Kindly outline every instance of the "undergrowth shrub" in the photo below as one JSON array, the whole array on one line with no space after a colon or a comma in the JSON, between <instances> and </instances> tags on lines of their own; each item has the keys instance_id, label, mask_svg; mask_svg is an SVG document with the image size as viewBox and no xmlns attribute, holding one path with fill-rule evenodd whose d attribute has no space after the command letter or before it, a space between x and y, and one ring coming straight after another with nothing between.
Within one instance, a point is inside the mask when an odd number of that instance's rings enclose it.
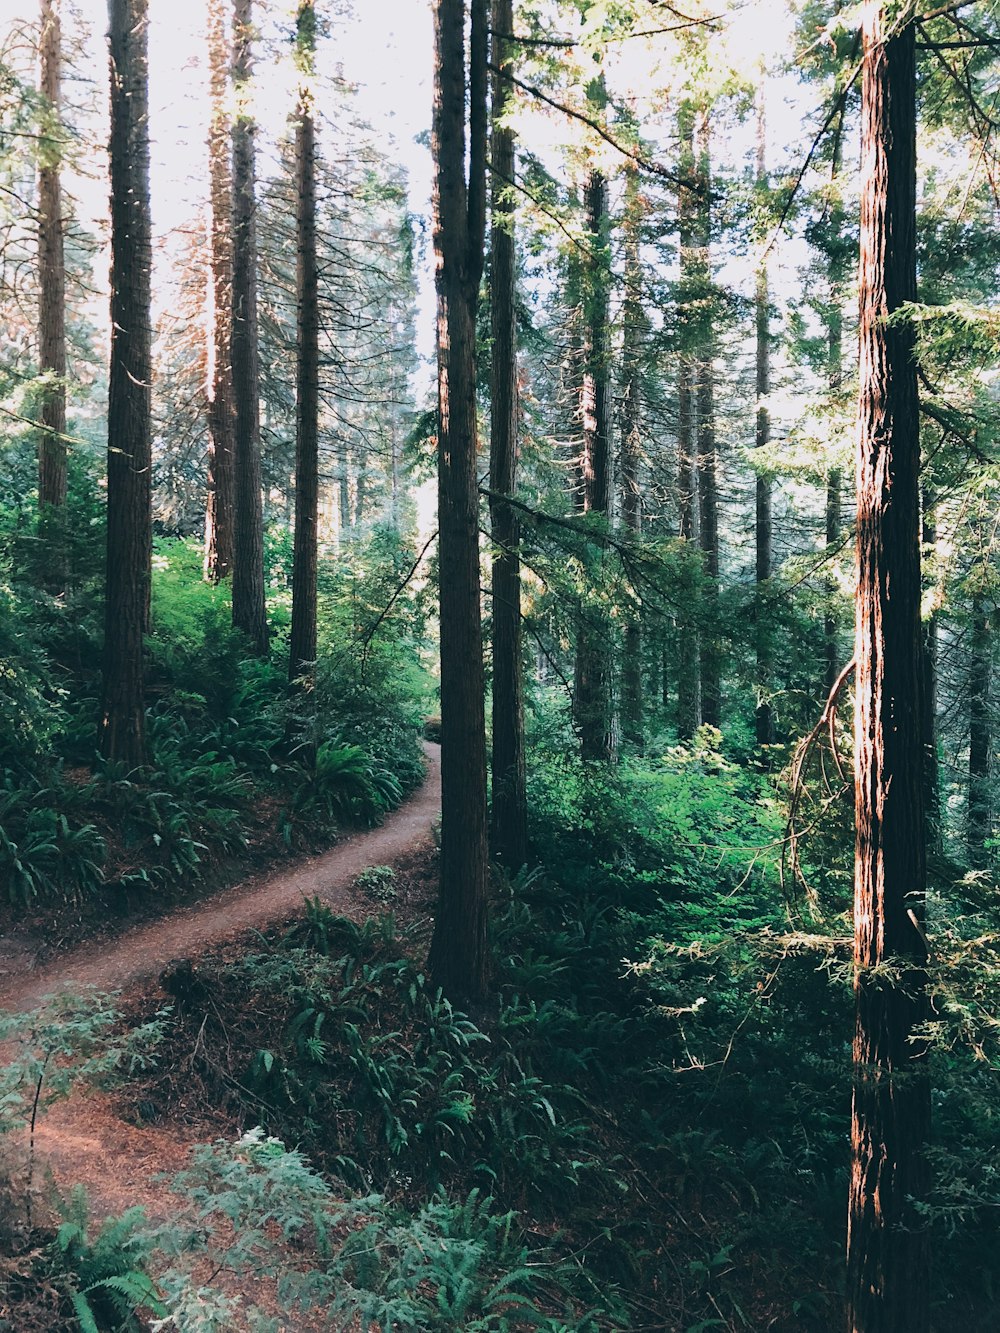
<instances>
[{"instance_id":1,"label":"undergrowth shrub","mask_svg":"<svg viewBox=\"0 0 1000 1333\"><path fill-rule=\"evenodd\" d=\"M455 1200L439 1192L408 1212L375 1193L342 1202L300 1154L254 1128L233 1145L222 1142L197 1150L192 1166L173 1183L196 1208L191 1240L206 1245L218 1264L234 1271L279 1274L279 1298L285 1311L322 1309L332 1326L411 1330L415 1333L510 1333L531 1328L553 1333L599 1333L616 1304L605 1296L600 1310L588 1309L589 1285L579 1266L544 1245L528 1246L515 1214L498 1210L493 1200L476 1190ZM312 1264L290 1269L275 1239L298 1245ZM211 1224L224 1217L237 1240L221 1252L212 1238ZM182 1313L185 1285L182 1268L166 1275L164 1283ZM207 1325L182 1317L173 1326L194 1333ZM277 1330L279 1320L257 1326Z\"/></svg>"}]
</instances>

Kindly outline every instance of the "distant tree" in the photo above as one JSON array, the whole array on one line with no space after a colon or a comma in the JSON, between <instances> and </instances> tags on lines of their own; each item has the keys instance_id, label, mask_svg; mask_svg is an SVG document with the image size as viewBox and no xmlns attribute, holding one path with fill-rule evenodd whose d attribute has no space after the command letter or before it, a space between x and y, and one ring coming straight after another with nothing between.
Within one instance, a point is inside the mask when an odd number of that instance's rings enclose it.
<instances>
[{"instance_id":1,"label":"distant tree","mask_svg":"<svg viewBox=\"0 0 1000 1333\"><path fill-rule=\"evenodd\" d=\"M764 613L764 597L772 572L772 481L766 469L760 469L756 476L755 533L756 557L755 577L757 597L756 616L756 644L758 700L756 712L756 739L758 745L765 746L774 743L774 718L770 699L773 664ZM771 438L770 413L767 400L771 390L771 356L770 301L767 261L765 257L758 265L755 292L756 338L755 390L757 402L755 444L758 449L766 448ZM767 185L766 144L766 108L762 82L757 101L757 150L756 169L758 190L763 193Z\"/></svg>"},{"instance_id":2,"label":"distant tree","mask_svg":"<svg viewBox=\"0 0 1000 1333\"><path fill-rule=\"evenodd\" d=\"M472 0L468 69L466 76L466 0L436 0L434 7L435 63L432 139L434 162L434 241L438 318L438 487L442 782L442 815L440 892L429 959L434 980L455 1000L472 1003L483 999L486 987L487 843L484 690L480 598L476 399L476 316L484 253L486 190L488 0ZM466 89L470 114L466 135Z\"/></svg>"},{"instance_id":3,"label":"distant tree","mask_svg":"<svg viewBox=\"0 0 1000 1333\"><path fill-rule=\"evenodd\" d=\"M226 0L208 0L207 27L210 92L210 119L208 139L209 189L209 262L207 274L206 344L210 371L208 378L209 459L205 535L205 564L207 578L217 583L231 573L233 554L234 416L232 351L233 253L232 120L230 110L232 46L226 27Z\"/></svg>"},{"instance_id":4,"label":"distant tree","mask_svg":"<svg viewBox=\"0 0 1000 1333\"><path fill-rule=\"evenodd\" d=\"M262 490L260 447L260 407L257 290L255 152L255 124L249 103L253 41L252 0L234 0L234 76L237 104L233 135L233 267L231 352L235 401L233 598L233 624L245 632L255 652L262 654L267 651L268 639L264 591Z\"/></svg>"},{"instance_id":5,"label":"distant tree","mask_svg":"<svg viewBox=\"0 0 1000 1333\"><path fill-rule=\"evenodd\" d=\"M927 955L924 930L925 856L921 674L919 478L919 412L913 328L890 317L916 296L916 93L914 24L891 6L868 0L863 9L862 170L860 265L860 433L857 456L857 535L855 765L856 830L854 944L856 1016L850 1198L847 1252L849 1327L856 1333L927 1333L929 1326L929 1242L927 1224L915 1205L926 1194L930 1096L925 1044L918 1031L929 1015L925 971Z\"/></svg>"},{"instance_id":6,"label":"distant tree","mask_svg":"<svg viewBox=\"0 0 1000 1333\"><path fill-rule=\"evenodd\" d=\"M587 172L583 193L586 248L581 274L582 306L582 335L579 410L581 448L577 486L577 507L582 514L592 514L610 524L611 518L613 463L611 444L610 358L610 222L607 179L602 169L592 165ZM613 752L611 685L612 661L607 626L588 608L584 608L578 623L574 685L576 717L584 760L608 760ZM587 88L587 112L599 122L608 104L603 75L596 76Z\"/></svg>"},{"instance_id":7,"label":"distant tree","mask_svg":"<svg viewBox=\"0 0 1000 1333\"><path fill-rule=\"evenodd\" d=\"M300 0L297 18L295 55L299 76L299 89L296 113L295 148L297 199L297 333L295 515L289 674L293 682L311 670L317 655L317 600L319 447L319 309L316 222L316 154L313 106L315 73L316 15L313 0Z\"/></svg>"},{"instance_id":8,"label":"distant tree","mask_svg":"<svg viewBox=\"0 0 1000 1333\"><path fill-rule=\"evenodd\" d=\"M694 134L695 130L694 108L690 101L683 101L678 111L677 120L679 143L677 200L677 216L679 259L679 348L677 390L677 473L678 535L685 542L693 543L695 532L694 520L697 485L695 461L694 361L690 346L691 338L688 305L695 282L696 261L694 248L696 211ZM690 617L684 616L678 623L677 648L677 732L682 741L693 737L700 723L700 666L697 631Z\"/></svg>"},{"instance_id":9,"label":"distant tree","mask_svg":"<svg viewBox=\"0 0 1000 1333\"><path fill-rule=\"evenodd\" d=\"M716 335L710 322L702 331L697 364L697 474L699 505L699 543L703 558L709 622L701 635L700 652L701 722L716 727L721 726L721 665L716 636L714 604L718 599L719 583L718 459L715 411L715 367ZM711 199L711 127L709 110L705 107L698 116L695 134L695 168L699 194L697 265L701 280L707 291L711 283L712 210Z\"/></svg>"},{"instance_id":10,"label":"distant tree","mask_svg":"<svg viewBox=\"0 0 1000 1333\"><path fill-rule=\"evenodd\" d=\"M105 633L99 743L105 758L135 766L146 761L144 703L143 636L148 624L151 552L151 347L150 292L152 262L149 187L147 0L111 0L109 32L111 93L110 168L111 202L111 347L108 417L107 554Z\"/></svg>"},{"instance_id":11,"label":"distant tree","mask_svg":"<svg viewBox=\"0 0 1000 1333\"><path fill-rule=\"evenodd\" d=\"M38 453L40 509L63 506L66 496L66 331L65 314L66 294L61 177L64 132L61 122L61 0L41 0L40 89L43 100L43 131L39 140L38 211L39 325L39 368L43 378L40 411L42 430Z\"/></svg>"},{"instance_id":12,"label":"distant tree","mask_svg":"<svg viewBox=\"0 0 1000 1333\"><path fill-rule=\"evenodd\" d=\"M621 509L623 526L637 540L642 532L642 496L640 476L641 450L641 409L642 341L645 319L643 308L643 277L640 256L640 231L642 208L637 169L632 164L627 170L625 188L624 242L625 260L622 341L621 430ZM643 740L643 640L641 620L637 613L631 613L627 623L623 642L622 691L622 723L625 739L641 747Z\"/></svg>"},{"instance_id":13,"label":"distant tree","mask_svg":"<svg viewBox=\"0 0 1000 1333\"><path fill-rule=\"evenodd\" d=\"M492 170L490 298L492 326L490 504L493 542L492 581L493 666L491 843L493 855L510 869L519 869L527 860L527 817L525 783L524 690L522 652L520 533L517 512L502 499L515 490L520 419L517 378L515 209L510 194L515 168L515 138L504 118L513 91L506 77L513 33L513 0L493 0L492 25L494 38L491 166Z\"/></svg>"}]
</instances>

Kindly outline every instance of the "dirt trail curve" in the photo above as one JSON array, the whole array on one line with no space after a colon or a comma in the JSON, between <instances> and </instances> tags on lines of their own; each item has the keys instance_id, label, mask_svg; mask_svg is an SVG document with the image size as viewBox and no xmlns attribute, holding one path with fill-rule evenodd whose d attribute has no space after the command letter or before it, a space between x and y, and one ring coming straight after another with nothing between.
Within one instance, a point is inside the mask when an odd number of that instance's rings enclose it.
<instances>
[{"instance_id":1,"label":"dirt trail curve","mask_svg":"<svg viewBox=\"0 0 1000 1333\"><path fill-rule=\"evenodd\" d=\"M35 1006L45 995L76 986L94 986L107 991L120 989L131 981L157 975L172 958L195 957L215 943L253 927L262 927L290 916L306 897L318 897L333 908L350 909L357 901L350 891L351 882L366 867L390 862L430 841L432 826L440 811L440 752L438 746L424 743L429 768L423 785L377 829L354 834L322 855L299 861L290 869L264 873L153 922L129 929L116 939L92 943L58 957L39 968L26 967L0 977L0 1008L24 1010Z\"/></svg>"}]
</instances>

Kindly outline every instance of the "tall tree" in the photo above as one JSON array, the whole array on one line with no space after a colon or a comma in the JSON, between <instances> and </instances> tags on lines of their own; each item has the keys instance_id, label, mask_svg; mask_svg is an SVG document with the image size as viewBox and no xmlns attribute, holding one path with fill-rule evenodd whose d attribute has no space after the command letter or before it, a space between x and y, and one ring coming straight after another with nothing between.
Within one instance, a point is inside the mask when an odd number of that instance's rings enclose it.
<instances>
[{"instance_id":1,"label":"tall tree","mask_svg":"<svg viewBox=\"0 0 1000 1333\"><path fill-rule=\"evenodd\" d=\"M622 357L621 511L624 526L633 537L639 538L642 526L642 497L640 485L641 439L641 347L644 317L640 249L641 200L637 171L633 165L627 172L624 222L625 276L623 311ZM641 747L643 740L642 626L638 614L631 614L625 628L622 679L622 715L624 736L632 743Z\"/></svg>"},{"instance_id":2,"label":"tall tree","mask_svg":"<svg viewBox=\"0 0 1000 1333\"><path fill-rule=\"evenodd\" d=\"M250 103L253 37L252 0L234 0L234 78L238 102L232 136L233 156L233 268L231 353L235 404L234 483L233 624L245 632L255 652L266 653L268 639L264 590L257 291L255 151L255 124Z\"/></svg>"},{"instance_id":3,"label":"tall tree","mask_svg":"<svg viewBox=\"0 0 1000 1333\"><path fill-rule=\"evenodd\" d=\"M108 417L107 546L105 633L99 743L104 757L136 767L146 760L144 704L143 637L148 622L151 552L151 342L150 293L152 257L149 182L147 0L109 0L109 39L111 98L110 141L111 233L111 346Z\"/></svg>"},{"instance_id":4,"label":"tall tree","mask_svg":"<svg viewBox=\"0 0 1000 1333\"><path fill-rule=\"evenodd\" d=\"M774 717L770 700L772 667L769 637L765 626L764 599L772 570L772 483L766 466L758 466L756 478L755 534L756 556L756 614L755 618L758 700L756 712L756 738L758 746L766 746L774 743ZM758 264L755 295L756 335L756 398L757 404L755 442L757 449L765 449L770 442L771 428L768 398L771 388L770 298L767 262L765 258ZM767 186L766 151L766 109L762 74L757 103L757 187L762 196Z\"/></svg>"},{"instance_id":5,"label":"tall tree","mask_svg":"<svg viewBox=\"0 0 1000 1333\"><path fill-rule=\"evenodd\" d=\"M863 7L862 168L860 263L860 389L857 461L857 538L855 760L856 831L854 945L856 1015L852 1123L852 1163L847 1250L849 1326L854 1333L927 1333L929 1326L929 1245L926 1224L914 1205L926 1192L930 1100L926 1050L916 1031L928 1015L925 972L927 953L923 923L925 883L925 831L923 822L919 506L919 413L913 330L890 316L916 297L916 97L914 25L894 7L869 0Z\"/></svg>"},{"instance_id":6,"label":"tall tree","mask_svg":"<svg viewBox=\"0 0 1000 1333\"><path fill-rule=\"evenodd\" d=\"M973 582L969 632L968 705L969 738L967 847L969 863L973 868L984 869L988 863L987 842L991 829L990 763L992 747L990 696L992 646L991 624L987 598L988 556L982 554L972 572Z\"/></svg>"},{"instance_id":7,"label":"tall tree","mask_svg":"<svg viewBox=\"0 0 1000 1333\"><path fill-rule=\"evenodd\" d=\"M38 454L40 509L63 506L66 496L66 385L65 270L61 180L61 165L63 132L60 119L62 46L60 0L41 0L40 89L43 100L43 128L39 141L38 212L39 319L39 368L44 379L40 407L42 430Z\"/></svg>"},{"instance_id":8,"label":"tall tree","mask_svg":"<svg viewBox=\"0 0 1000 1333\"><path fill-rule=\"evenodd\" d=\"M313 0L299 0L295 51L299 77L299 87L295 135L297 263L296 276L297 314L297 356L295 514L289 673L293 682L310 670L317 656L317 614L319 367L319 314L316 227L316 196L315 131L313 111L316 39L316 14Z\"/></svg>"},{"instance_id":9,"label":"tall tree","mask_svg":"<svg viewBox=\"0 0 1000 1333\"><path fill-rule=\"evenodd\" d=\"M461 1002L481 1001L486 990L487 840L485 720L480 596L476 397L476 317L484 254L486 194L488 0L471 0L468 76L466 70L466 0L434 0L435 61L432 142L434 163L433 226L437 297L439 598L441 681L442 808L440 891L429 960L432 975L449 996ZM466 125L466 88L470 113Z\"/></svg>"},{"instance_id":10,"label":"tall tree","mask_svg":"<svg viewBox=\"0 0 1000 1333\"><path fill-rule=\"evenodd\" d=\"M581 439L579 503L582 512L610 518L612 467L610 433L609 277L608 248L609 234L608 185L604 173L595 167L588 172L584 190L584 205L588 247L583 271L582 372L580 383L580 413ZM613 747L610 687L610 659L606 627L585 609L578 624L575 673L575 703L584 760L608 760ZM597 80L588 100L590 105L603 109L603 80Z\"/></svg>"},{"instance_id":11,"label":"tall tree","mask_svg":"<svg viewBox=\"0 0 1000 1333\"><path fill-rule=\"evenodd\" d=\"M492 326L490 504L493 548L492 569L493 618L492 739L492 806L491 843L494 856L513 870L527 861L527 816L525 782L524 695L522 656L520 533L517 512L503 499L515 490L520 416L517 381L515 211L510 191L515 169L515 136L505 120L512 88L506 76L512 55L513 17L512 0L493 0L492 25L494 43L491 160L492 165L490 294Z\"/></svg>"},{"instance_id":12,"label":"tall tree","mask_svg":"<svg viewBox=\"0 0 1000 1333\"><path fill-rule=\"evenodd\" d=\"M706 623L700 642L701 722L716 727L721 725L721 677L716 624L716 610L719 582L718 466L714 399L715 389L715 337L710 320L703 330L697 368L697 468L699 503L699 542L703 557L706 592ZM706 107L698 118L696 133L696 167L700 200L698 224L698 269L707 294L711 283L712 212L711 207L711 132L709 112Z\"/></svg>"},{"instance_id":13,"label":"tall tree","mask_svg":"<svg viewBox=\"0 0 1000 1333\"><path fill-rule=\"evenodd\" d=\"M689 300L696 282L695 235L696 198L694 136L695 121L693 104L685 99L677 116L679 141L677 208L680 277L679 342L677 393L677 461L678 533L682 540L693 544L695 532L694 516L697 487L695 465L694 362L690 345L692 338L689 315ZM677 730L680 740L691 740L700 723L700 660L696 625L689 618L679 621L677 645Z\"/></svg>"},{"instance_id":14,"label":"tall tree","mask_svg":"<svg viewBox=\"0 0 1000 1333\"><path fill-rule=\"evenodd\" d=\"M209 189L209 262L207 278L206 329L208 380L209 463L205 535L205 572L210 581L219 582L231 572L233 555L234 411L232 356L233 244L232 125L229 102L232 44L227 34L226 0L208 0L207 27L210 92L210 118L208 140Z\"/></svg>"}]
</instances>

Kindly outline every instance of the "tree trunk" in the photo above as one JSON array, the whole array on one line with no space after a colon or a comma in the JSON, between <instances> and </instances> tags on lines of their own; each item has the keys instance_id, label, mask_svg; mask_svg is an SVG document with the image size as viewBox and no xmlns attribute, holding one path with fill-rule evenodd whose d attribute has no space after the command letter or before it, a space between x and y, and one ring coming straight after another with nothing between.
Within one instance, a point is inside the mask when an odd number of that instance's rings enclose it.
<instances>
[{"instance_id":1,"label":"tree trunk","mask_svg":"<svg viewBox=\"0 0 1000 1333\"><path fill-rule=\"evenodd\" d=\"M232 353L233 247L232 121L228 110L232 45L228 38L225 16L225 0L208 0L207 29L210 89L210 120L208 140L209 189L209 255L206 332L209 371L208 396L209 449L205 541L205 575L216 584L231 573L233 556L234 412Z\"/></svg>"},{"instance_id":2,"label":"tree trunk","mask_svg":"<svg viewBox=\"0 0 1000 1333\"><path fill-rule=\"evenodd\" d=\"M318 453L319 378L319 317L316 230L316 155L313 110L315 66L316 18L313 0L300 0L297 19L296 58L300 81L296 119L297 263L297 367L295 509L289 675L293 683L311 672L317 656L317 588L319 464Z\"/></svg>"},{"instance_id":3,"label":"tree trunk","mask_svg":"<svg viewBox=\"0 0 1000 1333\"><path fill-rule=\"evenodd\" d=\"M923 818L919 513L919 414L912 328L887 322L887 317L915 296L915 41L912 21L890 27L885 6L870 0L863 16L862 165L860 252L860 391L857 466L857 554L855 754L856 832L854 947L856 1016L852 1129L852 1162L847 1249L849 1327L853 1333L926 1333L929 1328L929 1241L927 1224L912 1204L925 1196L928 1176L925 1154L931 1112L925 1044L913 1036L928 1015L924 929L925 833Z\"/></svg>"},{"instance_id":4,"label":"tree trunk","mask_svg":"<svg viewBox=\"0 0 1000 1333\"><path fill-rule=\"evenodd\" d=\"M493 82L491 281L492 332L490 502L493 550L492 812L491 841L494 858L515 871L527 861L527 812L526 808L519 523L515 510L500 498L515 491L519 420L516 347L516 265L513 204L507 183L514 178L514 133L502 124L510 94L510 84L497 72ZM512 0L493 0L494 67L505 71L513 56L508 38L513 35Z\"/></svg>"},{"instance_id":5,"label":"tree trunk","mask_svg":"<svg viewBox=\"0 0 1000 1333\"><path fill-rule=\"evenodd\" d=\"M487 984L487 835L485 718L479 571L476 393L476 313L483 258L486 192L485 167L487 127L487 0L471 0L471 47L469 63L469 166L466 180L466 65L464 0L434 0L435 66L432 141L435 172L433 197L438 341L438 460L442 785L442 814L440 892L429 959L432 976L454 1002L475 1004L484 998Z\"/></svg>"},{"instance_id":6,"label":"tree trunk","mask_svg":"<svg viewBox=\"0 0 1000 1333\"><path fill-rule=\"evenodd\" d=\"M43 101L43 128L39 139L38 216L39 322L39 368L44 380L40 405L41 435L38 452L40 510L63 506L66 496L66 391L65 276L61 181L62 143L64 132L61 122L61 0L41 0L40 89ZM62 564L61 530L56 533L55 561ZM54 581L59 583L65 571L50 569Z\"/></svg>"},{"instance_id":7,"label":"tree trunk","mask_svg":"<svg viewBox=\"0 0 1000 1333\"><path fill-rule=\"evenodd\" d=\"M714 404L714 333L710 324L703 330L697 368L697 464L699 503L699 539L705 578L705 615L700 641L701 722L714 727L721 726L721 691L717 614L719 556L717 457ZM696 171L700 188L698 269L703 286L703 300L707 300L711 282L711 204L710 123L707 111L700 115L696 129Z\"/></svg>"},{"instance_id":8,"label":"tree trunk","mask_svg":"<svg viewBox=\"0 0 1000 1333\"><path fill-rule=\"evenodd\" d=\"M765 598L772 571L772 482L766 470L760 469L756 478L755 540L756 544L756 595L755 618L757 679L756 739L760 747L774 744L774 722L771 701L773 663L765 610ZM768 274L766 260L762 260L757 273L755 300L756 326L756 448L763 449L770 443L771 431L767 400L770 393L770 318ZM767 187L766 158L766 114L762 82L758 97L757 136L757 185L762 193Z\"/></svg>"},{"instance_id":9,"label":"tree trunk","mask_svg":"<svg viewBox=\"0 0 1000 1333\"><path fill-rule=\"evenodd\" d=\"M938 613L935 596L933 605L923 625L923 727L924 749L924 801L928 846L940 851L941 835L940 785L937 745L938 645ZM936 496L932 484L927 480L923 486L922 505L922 544L925 552L933 554L937 541L936 518ZM938 577L932 565L933 577Z\"/></svg>"},{"instance_id":10,"label":"tree trunk","mask_svg":"<svg viewBox=\"0 0 1000 1333\"><path fill-rule=\"evenodd\" d=\"M637 540L641 537L642 503L639 474L641 455L641 368L643 320L639 230L641 209L637 172L631 167L626 178L625 235L625 281L622 358L623 365L621 463L622 518L626 530ZM622 719L625 738L640 749L643 744L643 715L644 709L642 664L643 640L641 623L636 609L630 614L625 630L622 681Z\"/></svg>"},{"instance_id":11,"label":"tree trunk","mask_svg":"<svg viewBox=\"0 0 1000 1333\"><path fill-rule=\"evenodd\" d=\"M106 759L134 767L146 762L143 656L143 636L148 624L151 553L151 324L150 320L151 248L146 0L111 0L109 31L111 94L110 166L111 206L111 347L108 414L107 559L102 699L98 732L99 748Z\"/></svg>"},{"instance_id":12,"label":"tree trunk","mask_svg":"<svg viewBox=\"0 0 1000 1333\"><path fill-rule=\"evenodd\" d=\"M677 460L678 536L685 541L693 544L695 533L694 517L696 488L693 359L691 347L692 334L688 326L688 295L694 281L697 264L694 251L695 191L694 114L690 103L683 103L678 114L679 153L678 170L681 181L677 196L678 235L681 297L677 314L680 348L678 366L677 402ZM677 623L677 729L679 740L691 740L700 724L700 661L697 626L692 615L680 617Z\"/></svg>"},{"instance_id":13,"label":"tree trunk","mask_svg":"<svg viewBox=\"0 0 1000 1333\"><path fill-rule=\"evenodd\" d=\"M843 374L843 360L842 273L835 251L831 249L828 270L828 291L829 309L827 333L827 366L828 386L833 396L841 389ZM837 592L836 582L831 576L827 585L828 604L824 619L825 686L828 695L833 688L841 670L838 649L838 628L832 602ZM841 538L841 496L843 480L840 468L836 467L828 471L826 495L825 531L828 560L832 560L834 551ZM838 189L835 182L831 207L831 233L838 235L844 215Z\"/></svg>"},{"instance_id":14,"label":"tree trunk","mask_svg":"<svg viewBox=\"0 0 1000 1333\"><path fill-rule=\"evenodd\" d=\"M253 651L265 655L268 643L264 590L262 495L260 446L255 174L255 124L246 104L252 72L252 0L234 0L234 78L238 108L233 129L233 288L232 361L235 404L233 596L233 625L246 633Z\"/></svg>"},{"instance_id":15,"label":"tree trunk","mask_svg":"<svg viewBox=\"0 0 1000 1333\"><path fill-rule=\"evenodd\" d=\"M989 859L985 844L991 833L990 760L992 744L990 715L991 631L988 609L981 588L977 588L972 600L970 635L969 696L969 781L967 843L969 863L974 869L985 869ZM976 575L981 579L981 570Z\"/></svg>"},{"instance_id":16,"label":"tree trunk","mask_svg":"<svg viewBox=\"0 0 1000 1333\"><path fill-rule=\"evenodd\" d=\"M608 190L605 175L595 168L589 172L584 191L584 204L589 243L583 282L583 343L580 411L582 440L581 462L583 511L610 518L611 470L609 402L608 293ZM584 610L578 628L575 676L576 715L584 760L607 761L612 757L613 745L610 688L610 660L607 625L597 623L594 613Z\"/></svg>"}]
</instances>

